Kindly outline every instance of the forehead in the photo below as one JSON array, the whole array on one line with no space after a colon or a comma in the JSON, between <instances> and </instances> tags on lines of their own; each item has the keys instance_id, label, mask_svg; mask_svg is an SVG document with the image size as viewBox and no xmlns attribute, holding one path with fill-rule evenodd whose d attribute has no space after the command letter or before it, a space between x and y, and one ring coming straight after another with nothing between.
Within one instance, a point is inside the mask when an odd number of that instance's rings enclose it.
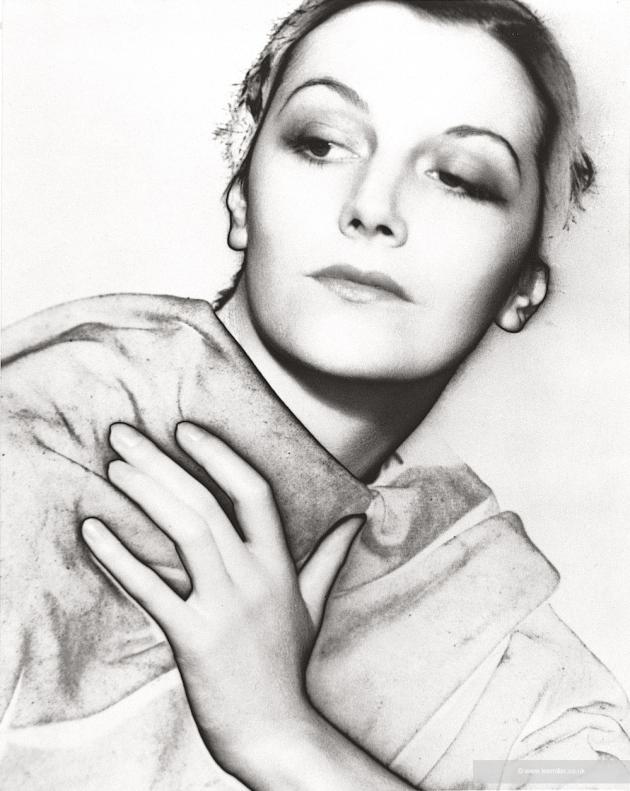
<instances>
[{"instance_id":1,"label":"forehead","mask_svg":"<svg viewBox=\"0 0 630 791\"><path fill-rule=\"evenodd\" d=\"M466 124L490 128L508 138L525 159L535 149L541 126L540 110L532 84L523 66L504 46L476 25L433 20L404 4L386 1L361 3L337 14L309 33L298 45L278 91L278 98L286 97L301 83L315 77L330 77L348 84L368 104L370 114L375 121L415 132L438 133L446 128Z\"/></svg>"}]
</instances>

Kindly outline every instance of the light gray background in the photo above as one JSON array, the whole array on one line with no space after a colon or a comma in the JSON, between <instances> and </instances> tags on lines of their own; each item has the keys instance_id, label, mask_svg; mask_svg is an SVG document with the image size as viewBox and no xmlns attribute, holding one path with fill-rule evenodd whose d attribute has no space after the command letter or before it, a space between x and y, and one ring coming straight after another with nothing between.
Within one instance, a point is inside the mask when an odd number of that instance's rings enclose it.
<instances>
[{"instance_id":1,"label":"light gray background","mask_svg":"<svg viewBox=\"0 0 630 791\"><path fill-rule=\"evenodd\" d=\"M3 234L3 324L46 306L80 296L119 291L170 293L211 299L238 263L225 245L226 221L220 195L228 176L211 131L223 119L231 91L264 42L269 23L294 5L293 0L46 0L5 0ZM628 332L628 126L626 49L630 7L627 0L537 0L531 4L551 22L573 64L581 92L584 138L599 167L599 187L578 223L551 244L554 287L542 311L520 337L492 331L432 415L450 444L495 490L503 506L520 512L532 537L562 573L563 582L554 600L559 612L630 689L630 477L630 363Z\"/></svg>"}]
</instances>

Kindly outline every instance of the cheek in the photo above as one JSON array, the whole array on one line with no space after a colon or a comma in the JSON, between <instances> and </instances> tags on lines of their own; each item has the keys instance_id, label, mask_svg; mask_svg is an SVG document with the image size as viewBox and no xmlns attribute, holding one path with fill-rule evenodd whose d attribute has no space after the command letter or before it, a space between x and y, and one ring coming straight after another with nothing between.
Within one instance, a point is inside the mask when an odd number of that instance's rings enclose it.
<instances>
[{"instance_id":1,"label":"cheek","mask_svg":"<svg viewBox=\"0 0 630 791\"><path fill-rule=\"evenodd\" d=\"M247 217L248 239L246 258L245 279L252 316L259 332L276 346L284 347L282 342L292 337L300 317L294 314L299 302L302 274L308 270L309 251L313 248L310 227L322 226L311 201L311 192L281 154L277 153L275 157L254 156L250 170Z\"/></svg>"},{"instance_id":2,"label":"cheek","mask_svg":"<svg viewBox=\"0 0 630 791\"><path fill-rule=\"evenodd\" d=\"M534 224L529 215L519 211L511 215L500 207L479 205L457 197L447 196L426 206L416 228L415 241L417 265L413 267L412 286L419 298L428 295L433 306L439 313L456 314L459 322L490 323L494 313L506 298L529 246Z\"/></svg>"},{"instance_id":3,"label":"cheek","mask_svg":"<svg viewBox=\"0 0 630 791\"><path fill-rule=\"evenodd\" d=\"M339 213L353 184L350 169L299 165L276 150L274 156L260 156L252 161L248 207L248 242L246 280L255 321L263 335L287 352L323 369L378 376L386 374L408 379L446 369L477 343L506 297L528 245L534 224L527 210L508 212L500 207L481 205L436 191L433 182L402 192L400 207L410 228L407 245L397 250L384 250L383 267L412 293L416 304L396 313L369 311L365 313L333 305L314 296L301 275L313 271L316 264L330 264L351 254L353 243L339 232Z\"/></svg>"},{"instance_id":4,"label":"cheek","mask_svg":"<svg viewBox=\"0 0 630 791\"><path fill-rule=\"evenodd\" d=\"M337 229L339 207L346 187L343 175L339 170L335 175L329 167L324 175L320 166L297 162L295 155L276 154L273 158L261 157L253 160L250 182L252 186L249 193L248 226L250 247L270 255L303 258L307 247L311 248L324 234L328 236Z\"/></svg>"}]
</instances>

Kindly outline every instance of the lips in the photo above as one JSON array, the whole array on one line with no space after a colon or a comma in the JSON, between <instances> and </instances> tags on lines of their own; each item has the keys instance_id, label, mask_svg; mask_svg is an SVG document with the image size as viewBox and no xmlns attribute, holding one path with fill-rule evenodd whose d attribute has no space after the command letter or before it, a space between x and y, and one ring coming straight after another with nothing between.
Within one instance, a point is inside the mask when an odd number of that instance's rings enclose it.
<instances>
[{"instance_id":1,"label":"lips","mask_svg":"<svg viewBox=\"0 0 630 791\"><path fill-rule=\"evenodd\" d=\"M340 296L351 301L364 302L385 299L397 299L405 301L411 301L402 287L389 276L379 272L364 272L349 265L334 265L318 271L310 276L336 292Z\"/></svg>"}]
</instances>

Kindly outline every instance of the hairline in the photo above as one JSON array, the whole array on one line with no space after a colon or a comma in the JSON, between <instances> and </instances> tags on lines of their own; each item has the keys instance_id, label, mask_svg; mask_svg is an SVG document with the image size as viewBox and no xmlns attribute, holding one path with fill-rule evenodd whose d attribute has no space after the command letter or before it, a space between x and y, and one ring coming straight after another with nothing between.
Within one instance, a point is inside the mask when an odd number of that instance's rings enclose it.
<instances>
[{"instance_id":1,"label":"hairline","mask_svg":"<svg viewBox=\"0 0 630 791\"><path fill-rule=\"evenodd\" d=\"M407 0L357 0L332 12L301 33L300 37L290 44L282 54L276 67L267 78L270 90L263 104L262 112L256 124L256 129L248 148L247 154L228 186L243 178L240 174L244 167L248 173L252 154L272 104L285 79L286 74L300 55L300 50L310 34L335 17L358 6L370 3L394 3L405 7L430 23L443 26L459 26L463 28L476 28L496 41L518 64L531 90L537 111L537 117L533 120L535 140L535 157L541 189L540 202L544 202L545 178L544 172L547 166L547 158L552 136L547 128L553 121L549 116L549 110L542 95L527 67L514 51L481 20L438 18L425 9L413 5Z\"/></svg>"}]
</instances>

